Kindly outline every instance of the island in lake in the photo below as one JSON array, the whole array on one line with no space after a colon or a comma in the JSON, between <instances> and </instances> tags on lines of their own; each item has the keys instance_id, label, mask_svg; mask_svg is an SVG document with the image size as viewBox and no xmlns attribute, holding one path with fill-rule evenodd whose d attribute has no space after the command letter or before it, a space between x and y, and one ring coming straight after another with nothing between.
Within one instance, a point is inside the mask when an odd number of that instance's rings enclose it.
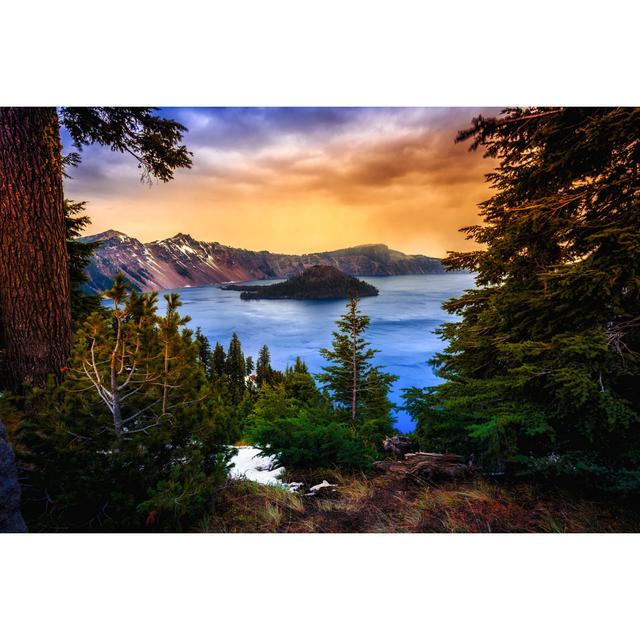
<instances>
[{"instance_id":1,"label":"island in lake","mask_svg":"<svg viewBox=\"0 0 640 640\"><path fill-rule=\"evenodd\" d=\"M368 283L346 274L335 267L328 265L316 265L307 269L301 274L294 276L283 282L267 285L240 285L232 284L221 287L226 290L241 291L241 299L246 300L269 299L337 299L355 297L377 296L379 292L377 288Z\"/></svg>"}]
</instances>

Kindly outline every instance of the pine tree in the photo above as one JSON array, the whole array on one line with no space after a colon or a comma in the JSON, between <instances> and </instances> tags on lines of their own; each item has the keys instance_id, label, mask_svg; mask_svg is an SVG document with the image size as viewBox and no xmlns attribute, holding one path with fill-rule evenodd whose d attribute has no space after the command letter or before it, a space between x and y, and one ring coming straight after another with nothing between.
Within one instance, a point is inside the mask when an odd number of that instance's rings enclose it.
<instances>
[{"instance_id":1,"label":"pine tree","mask_svg":"<svg viewBox=\"0 0 640 640\"><path fill-rule=\"evenodd\" d=\"M91 256L99 244L98 242L91 243L78 240L84 229L90 221L88 216L83 215L86 203L73 201L65 199L63 205L66 227L66 241L68 257L70 288L71 286L71 311L74 327L77 328L89 314L98 310L101 304L99 295L85 292L84 287L88 280L86 269L90 262ZM4 342L4 332L2 328L0 316L0 389L15 387L15 382L4 357L6 346Z\"/></svg>"},{"instance_id":2,"label":"pine tree","mask_svg":"<svg viewBox=\"0 0 640 640\"><path fill-rule=\"evenodd\" d=\"M70 352L72 326L69 269L66 241L67 231L63 206L62 175L62 149L60 141L58 115L55 108L41 109L0 108L0 283L0 318L11 385L18 392L24 383L44 386L50 373L59 379Z\"/></svg>"},{"instance_id":3,"label":"pine tree","mask_svg":"<svg viewBox=\"0 0 640 640\"><path fill-rule=\"evenodd\" d=\"M111 289L104 294L113 301L113 310L110 316L98 311L88 317L79 335L72 364L70 379L79 378L92 384L99 400L108 408L115 435L120 438L126 434L139 429L141 420L147 417L162 400L156 394L158 380L162 378L162 373L157 370L158 357L161 353L154 353L154 345L142 340L150 335L145 329L145 322L154 322L151 315L155 312L155 306L148 306L149 298L131 291L122 274L117 274ZM160 340L155 340L155 344L161 344Z\"/></svg>"},{"instance_id":4,"label":"pine tree","mask_svg":"<svg viewBox=\"0 0 640 640\"><path fill-rule=\"evenodd\" d=\"M472 128L459 134L458 140L473 140L472 149L480 148L499 165L488 177L495 194L480 206L483 223L463 230L480 245L474 252L452 253L446 261L448 268L475 271L477 288L444 305L447 310L460 316L462 322L445 324L440 333L449 346L432 361L446 382L434 389L409 393L409 408L419 420L419 432L424 441L465 447L497 461L528 455L540 460L552 453L565 454L575 461L566 468L636 468L640 458L640 356L640 108L532 108L507 110L498 118L475 118ZM640 475L625 475L624 486L640 485Z\"/></svg>"},{"instance_id":5,"label":"pine tree","mask_svg":"<svg viewBox=\"0 0 640 640\"><path fill-rule=\"evenodd\" d=\"M337 414L328 403L311 404L306 393L301 400L293 396L287 387L287 375L301 376L309 375L289 369L283 383L267 384L261 389L247 422L246 436L269 455L273 456L288 469L314 469L336 467L347 470L361 470L369 467L375 452L363 442L350 425Z\"/></svg>"},{"instance_id":6,"label":"pine tree","mask_svg":"<svg viewBox=\"0 0 640 640\"><path fill-rule=\"evenodd\" d=\"M309 374L308 368L305 362L297 355L294 363L293 372L299 374Z\"/></svg>"},{"instance_id":7,"label":"pine tree","mask_svg":"<svg viewBox=\"0 0 640 640\"><path fill-rule=\"evenodd\" d=\"M332 364L323 368L324 373L315 376L331 394L336 405L348 411L352 425L358 421L362 409L367 387L367 380L373 368L371 362L378 350L371 349L363 336L370 322L369 317L360 313L358 306L358 299L352 297L347 305L347 311L336 323L339 330L333 332L332 351L323 347L320 351L321 355Z\"/></svg>"},{"instance_id":8,"label":"pine tree","mask_svg":"<svg viewBox=\"0 0 640 640\"><path fill-rule=\"evenodd\" d=\"M363 398L362 420L363 424L362 431L368 444L380 449L385 438L396 433L393 411L396 407L389 397L392 385L399 377L384 372L375 367L370 370L366 380L366 387Z\"/></svg>"},{"instance_id":9,"label":"pine tree","mask_svg":"<svg viewBox=\"0 0 640 640\"><path fill-rule=\"evenodd\" d=\"M284 374L283 383L287 395L295 400L298 406L305 406L309 407L316 406L321 402L322 397L316 386L313 376L309 372L306 363L298 356L296 359L293 367L287 367Z\"/></svg>"},{"instance_id":10,"label":"pine tree","mask_svg":"<svg viewBox=\"0 0 640 640\"><path fill-rule=\"evenodd\" d=\"M211 350L209 339L203 334L200 327L197 327L195 334L195 339L198 345L198 356L201 363L208 378L212 378L214 371L213 358L213 354Z\"/></svg>"},{"instance_id":11,"label":"pine tree","mask_svg":"<svg viewBox=\"0 0 640 640\"><path fill-rule=\"evenodd\" d=\"M229 379L230 390L234 402L237 403L241 401L244 395L246 388L245 380L246 372L246 364L240 341L236 333L234 332L231 339L227 353L225 365L225 372Z\"/></svg>"},{"instance_id":12,"label":"pine tree","mask_svg":"<svg viewBox=\"0 0 640 640\"><path fill-rule=\"evenodd\" d=\"M163 368L162 391L162 416L167 415L169 407L169 390L176 387L175 375L171 375L171 361L175 358L172 347L176 341L180 327L185 325L192 319L188 316L180 316L177 310L182 304L177 293L172 293L163 295L166 302L166 312L164 317L160 319L161 338L163 345Z\"/></svg>"},{"instance_id":13,"label":"pine tree","mask_svg":"<svg viewBox=\"0 0 640 640\"><path fill-rule=\"evenodd\" d=\"M266 384L273 384L273 372L270 359L270 353L267 345L265 345L260 349L256 367L256 383L259 388Z\"/></svg>"},{"instance_id":14,"label":"pine tree","mask_svg":"<svg viewBox=\"0 0 640 640\"><path fill-rule=\"evenodd\" d=\"M77 333L70 368L61 385L31 390L28 399L31 408L17 429L20 454L29 473L25 486L25 507L32 530L77 531L95 530L124 531L191 529L211 513L216 489L225 476L226 445L239 436L228 389L221 379L208 381L198 355L200 347L191 331L182 327L185 319L178 315L179 300L170 295L165 313L157 315L157 293L139 295L128 288L123 277L118 275L109 293L114 305L90 315Z\"/></svg>"},{"instance_id":15,"label":"pine tree","mask_svg":"<svg viewBox=\"0 0 640 640\"><path fill-rule=\"evenodd\" d=\"M248 375L250 375L254 370L253 358L249 355L246 359L246 365L245 363L246 373Z\"/></svg>"},{"instance_id":16,"label":"pine tree","mask_svg":"<svg viewBox=\"0 0 640 640\"><path fill-rule=\"evenodd\" d=\"M99 246L100 242L86 242L78 241L83 231L90 221L89 217L83 214L87 203L85 201L77 202L65 199L63 204L67 233L67 246L70 282L71 286L71 303L72 319L76 325L93 312L100 308L100 297L95 294L87 293L84 289L84 285L89 281L86 270L91 261L91 257L95 250Z\"/></svg>"},{"instance_id":17,"label":"pine tree","mask_svg":"<svg viewBox=\"0 0 640 640\"><path fill-rule=\"evenodd\" d=\"M218 376L222 376L225 372L226 355L223 346L217 341L213 351L212 361L213 369L214 373Z\"/></svg>"}]
</instances>

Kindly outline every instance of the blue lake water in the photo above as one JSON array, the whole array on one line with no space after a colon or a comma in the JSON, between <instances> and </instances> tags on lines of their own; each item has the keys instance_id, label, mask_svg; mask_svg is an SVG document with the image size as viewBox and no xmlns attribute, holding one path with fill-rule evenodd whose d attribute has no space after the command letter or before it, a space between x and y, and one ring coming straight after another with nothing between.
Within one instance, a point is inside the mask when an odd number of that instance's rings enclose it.
<instances>
[{"instance_id":1,"label":"blue lake water","mask_svg":"<svg viewBox=\"0 0 640 640\"><path fill-rule=\"evenodd\" d=\"M246 357L251 355L255 361L260 348L264 343L269 346L273 368L282 369L299 355L307 364L312 373L318 373L326 362L319 354L320 347L330 347L336 319L345 312L345 301L241 300L239 292L225 291L216 286L178 289L183 303L182 313L192 316L191 328L200 327L213 346L217 340L227 348L231 335L235 331L239 337ZM372 319L366 336L373 348L379 349L375 362L400 378L394 385L392 400L401 405L401 389L413 386L422 387L434 385L439 382L427 362L444 344L433 332L442 322L452 318L440 307L444 301L473 286L473 275L465 273L376 277L362 277L380 290L380 296L363 298L358 306ZM412 430L413 425L407 413L401 410L397 414L397 427L405 432Z\"/></svg>"}]
</instances>

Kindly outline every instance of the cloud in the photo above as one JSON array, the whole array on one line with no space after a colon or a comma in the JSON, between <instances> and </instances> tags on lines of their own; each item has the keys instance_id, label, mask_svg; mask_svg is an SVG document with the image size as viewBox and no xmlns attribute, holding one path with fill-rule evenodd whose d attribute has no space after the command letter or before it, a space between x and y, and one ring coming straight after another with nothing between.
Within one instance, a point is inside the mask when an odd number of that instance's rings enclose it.
<instances>
[{"instance_id":1,"label":"cloud","mask_svg":"<svg viewBox=\"0 0 640 640\"><path fill-rule=\"evenodd\" d=\"M182 230L200 238L255 248L296 251L325 249L359 242L380 241L407 250L443 254L449 248L461 249L464 242L457 228L476 221L477 205L489 193L482 177L493 165L478 152L468 153L466 144L454 144L455 134L479 113L497 113L497 109L367 108L211 108L165 109L166 115L177 119L189 128L184 140L194 154L193 170L178 172L174 182L149 188L140 184L136 162L103 148L87 148L82 165L71 172L74 178L66 187L73 197L90 200L95 231L111 226L148 240Z\"/></svg>"}]
</instances>

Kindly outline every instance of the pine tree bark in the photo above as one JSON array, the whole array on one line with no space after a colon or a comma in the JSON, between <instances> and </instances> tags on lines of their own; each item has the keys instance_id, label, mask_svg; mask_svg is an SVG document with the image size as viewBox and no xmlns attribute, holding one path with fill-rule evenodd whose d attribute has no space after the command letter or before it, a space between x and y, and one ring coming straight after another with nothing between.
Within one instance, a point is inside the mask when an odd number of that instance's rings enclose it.
<instances>
[{"instance_id":1,"label":"pine tree bark","mask_svg":"<svg viewBox=\"0 0 640 640\"><path fill-rule=\"evenodd\" d=\"M50 373L60 377L69 355L71 344L71 317L70 290L62 182L62 158L58 119L55 108L0 108L0 320L9 368L16 389L26 382L41 386L45 384Z\"/></svg>"}]
</instances>

